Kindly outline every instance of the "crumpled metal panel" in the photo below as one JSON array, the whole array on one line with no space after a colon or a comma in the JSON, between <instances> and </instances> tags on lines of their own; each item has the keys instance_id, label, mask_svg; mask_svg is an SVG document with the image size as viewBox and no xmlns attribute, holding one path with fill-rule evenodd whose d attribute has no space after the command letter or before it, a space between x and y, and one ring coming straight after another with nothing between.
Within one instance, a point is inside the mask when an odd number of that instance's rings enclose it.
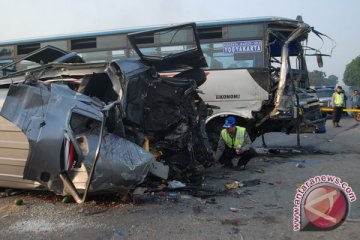
<instances>
[{"instance_id":1,"label":"crumpled metal panel","mask_svg":"<svg viewBox=\"0 0 360 240\"><path fill-rule=\"evenodd\" d=\"M118 60L111 63L111 68L107 68L107 73L113 84L114 90L118 93L121 98L121 108L122 117L127 119L139 125L141 124L141 118L143 107L141 104L141 100L146 97L146 86L144 82L146 82L149 76L149 71L150 67L137 60ZM136 111L130 110L131 108L136 109ZM118 75L115 78L114 75ZM120 90L120 85L122 89Z\"/></svg>"},{"instance_id":2,"label":"crumpled metal panel","mask_svg":"<svg viewBox=\"0 0 360 240\"><path fill-rule=\"evenodd\" d=\"M177 124L186 117L184 106L188 104L190 96L194 95L196 91L196 82L194 79L172 78L161 77L156 74L152 74L150 68L139 61L121 60L111 63L116 65L121 74L120 81L123 82L124 94L121 100L121 109L125 112L126 120L139 126L146 131L158 131L167 130L171 127ZM192 109L186 113L190 113L194 110Z\"/></svg>"},{"instance_id":3,"label":"crumpled metal panel","mask_svg":"<svg viewBox=\"0 0 360 240\"><path fill-rule=\"evenodd\" d=\"M289 61L288 63L289 51L289 44L299 38L307 34L311 30L310 26L304 23L299 23L297 28L290 34L288 38L284 43L282 47L281 54L281 60L280 75L274 103L275 104L274 108L270 114L270 117L275 117L279 115L279 114L288 110L287 104L289 97L287 97L285 91L287 84L287 80Z\"/></svg>"},{"instance_id":4,"label":"crumpled metal panel","mask_svg":"<svg viewBox=\"0 0 360 240\"><path fill-rule=\"evenodd\" d=\"M65 138L70 138L86 170L88 177L93 170L89 191L93 192L125 189L134 187L145 179L150 168L151 163L154 159L153 155L146 151L141 147L114 134L108 134L101 136L100 126L103 121L103 115L104 105L87 96L73 91L65 85L55 84L47 86L39 82L35 85L19 84L11 86L2 110L1 115L16 124L26 135L29 141L30 149L24 172L24 179L39 181L49 189L59 194L71 193L77 199L77 192L64 187L64 180L58 177L66 171L63 155ZM96 147L102 137L98 160L94 169L94 160L97 154ZM88 123L92 118L96 123ZM67 187L72 186L71 182Z\"/></svg>"},{"instance_id":5,"label":"crumpled metal panel","mask_svg":"<svg viewBox=\"0 0 360 240\"><path fill-rule=\"evenodd\" d=\"M52 186L53 182L57 182L57 178L60 172L63 171L64 164L61 157L64 138L71 115L71 111L79 111L94 119L100 123L103 122L103 115L101 111L102 105L87 96L76 93L64 85L57 84L53 84L49 87L39 82L35 86L23 84L11 85L8 94L1 112L1 115L18 126L24 132L28 139L30 148L29 154L24 171L24 179L39 181L52 190L59 192L63 191L61 184L56 184ZM93 160L95 156L86 156Z\"/></svg>"},{"instance_id":6,"label":"crumpled metal panel","mask_svg":"<svg viewBox=\"0 0 360 240\"><path fill-rule=\"evenodd\" d=\"M150 164L154 160L154 156L139 146L129 141L114 134L109 133L103 136L99 157L96 164L95 172L93 176L90 188L90 191L97 191L116 190L132 188L141 183L147 175L150 168ZM84 162L85 165L92 164L88 162Z\"/></svg>"},{"instance_id":7,"label":"crumpled metal panel","mask_svg":"<svg viewBox=\"0 0 360 240\"><path fill-rule=\"evenodd\" d=\"M140 74L145 72L151 68L149 66L144 64L140 61L136 60L116 60L111 63L112 65L116 65L120 70L122 74L125 78L129 79Z\"/></svg>"}]
</instances>

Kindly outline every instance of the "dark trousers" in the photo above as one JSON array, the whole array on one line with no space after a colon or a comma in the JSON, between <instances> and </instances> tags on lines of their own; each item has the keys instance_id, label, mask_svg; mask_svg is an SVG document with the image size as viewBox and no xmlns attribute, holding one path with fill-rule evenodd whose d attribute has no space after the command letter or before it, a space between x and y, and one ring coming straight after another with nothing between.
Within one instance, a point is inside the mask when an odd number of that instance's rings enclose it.
<instances>
[{"instance_id":1,"label":"dark trousers","mask_svg":"<svg viewBox=\"0 0 360 240\"><path fill-rule=\"evenodd\" d=\"M343 107L334 107L333 110L333 121L334 123L338 123L340 121L343 109Z\"/></svg>"},{"instance_id":2,"label":"dark trousers","mask_svg":"<svg viewBox=\"0 0 360 240\"><path fill-rule=\"evenodd\" d=\"M257 155L256 151L252 148L251 148L248 150L239 155L236 153L235 149L233 149L226 147L220 159L219 158L219 162L228 167L233 167L232 160L235 157L239 157L239 161L237 166L241 166L244 165L244 166L249 162L251 158L255 157Z\"/></svg>"}]
</instances>

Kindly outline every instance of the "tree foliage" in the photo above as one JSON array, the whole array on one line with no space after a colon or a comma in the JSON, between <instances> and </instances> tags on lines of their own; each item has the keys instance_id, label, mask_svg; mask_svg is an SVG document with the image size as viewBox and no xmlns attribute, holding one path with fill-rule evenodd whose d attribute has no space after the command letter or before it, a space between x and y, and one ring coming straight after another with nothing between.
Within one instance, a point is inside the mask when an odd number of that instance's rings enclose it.
<instances>
[{"instance_id":1,"label":"tree foliage","mask_svg":"<svg viewBox=\"0 0 360 240\"><path fill-rule=\"evenodd\" d=\"M344 81L346 85L353 86L360 86L360 56L359 56L354 59L348 64L347 63L346 68L344 74Z\"/></svg>"},{"instance_id":2,"label":"tree foliage","mask_svg":"<svg viewBox=\"0 0 360 240\"><path fill-rule=\"evenodd\" d=\"M336 85L338 81L338 77L334 75L331 75L327 77L325 72L316 70L309 72L309 75L310 85L315 86L323 86Z\"/></svg>"}]
</instances>

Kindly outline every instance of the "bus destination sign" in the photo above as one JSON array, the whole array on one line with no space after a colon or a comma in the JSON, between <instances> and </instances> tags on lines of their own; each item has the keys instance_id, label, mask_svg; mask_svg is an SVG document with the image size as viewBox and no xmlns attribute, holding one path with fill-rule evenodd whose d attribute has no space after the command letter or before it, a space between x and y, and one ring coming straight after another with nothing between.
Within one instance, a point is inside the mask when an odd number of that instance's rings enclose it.
<instances>
[{"instance_id":1,"label":"bus destination sign","mask_svg":"<svg viewBox=\"0 0 360 240\"><path fill-rule=\"evenodd\" d=\"M260 40L252 40L250 41L244 41L228 42L224 42L223 45L223 53L226 54L245 53L262 52L262 41Z\"/></svg>"}]
</instances>

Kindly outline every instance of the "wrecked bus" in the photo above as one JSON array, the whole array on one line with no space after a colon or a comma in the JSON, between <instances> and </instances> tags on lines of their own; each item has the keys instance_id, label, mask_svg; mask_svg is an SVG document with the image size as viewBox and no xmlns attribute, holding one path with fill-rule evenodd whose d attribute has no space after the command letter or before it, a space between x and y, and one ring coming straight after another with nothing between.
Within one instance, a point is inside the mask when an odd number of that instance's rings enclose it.
<instances>
[{"instance_id":1,"label":"wrecked bus","mask_svg":"<svg viewBox=\"0 0 360 240\"><path fill-rule=\"evenodd\" d=\"M222 127L226 115L235 115L240 125L247 127L250 137L253 139L267 132L282 132L289 133L297 131L304 132L313 132L324 124L327 119L321 113L318 99L305 91L309 88L309 79L305 56L312 54L317 56L321 61L321 53L306 45L309 34L314 31L316 35L320 34L307 24L299 16L296 20L275 17L209 24L199 32L208 38L203 40L201 46L209 66L206 70L207 74L207 81L201 86L201 90L205 93L202 97L207 104L215 105L214 112L207 120L207 127L210 137L216 140Z\"/></svg>"},{"instance_id":2,"label":"wrecked bus","mask_svg":"<svg viewBox=\"0 0 360 240\"><path fill-rule=\"evenodd\" d=\"M202 98L209 104L216 106L213 113L206 121L208 131L212 139L217 137L224 119L228 115L236 116L239 124L247 127L251 138L254 139L262 134L269 132L283 132L290 133L299 127L301 132L312 132L324 123L325 117L321 115L317 98L306 94L306 90L309 86L308 74L305 56L312 55L321 58L319 51L307 46L308 35L312 32L319 36L324 36L299 18L295 19L276 17L262 17L257 18L196 22L198 38L208 66L203 68L207 76L207 81L200 88L203 92ZM5 61L23 56L44 46L49 45L55 46L67 52L76 51L87 62L100 62L141 57L155 59L160 56L178 52L191 43L190 35L186 32L178 33L176 39L168 39L166 35L157 35L152 32L144 32L134 40L135 45L130 43L126 36L130 33L151 30L158 27L144 27L146 28L125 29L103 32L81 34L23 41L16 41L0 44L0 60ZM22 61L16 64L16 71L32 68L40 64L29 61ZM164 76L172 76L176 74L165 68L160 73Z\"/></svg>"}]
</instances>

